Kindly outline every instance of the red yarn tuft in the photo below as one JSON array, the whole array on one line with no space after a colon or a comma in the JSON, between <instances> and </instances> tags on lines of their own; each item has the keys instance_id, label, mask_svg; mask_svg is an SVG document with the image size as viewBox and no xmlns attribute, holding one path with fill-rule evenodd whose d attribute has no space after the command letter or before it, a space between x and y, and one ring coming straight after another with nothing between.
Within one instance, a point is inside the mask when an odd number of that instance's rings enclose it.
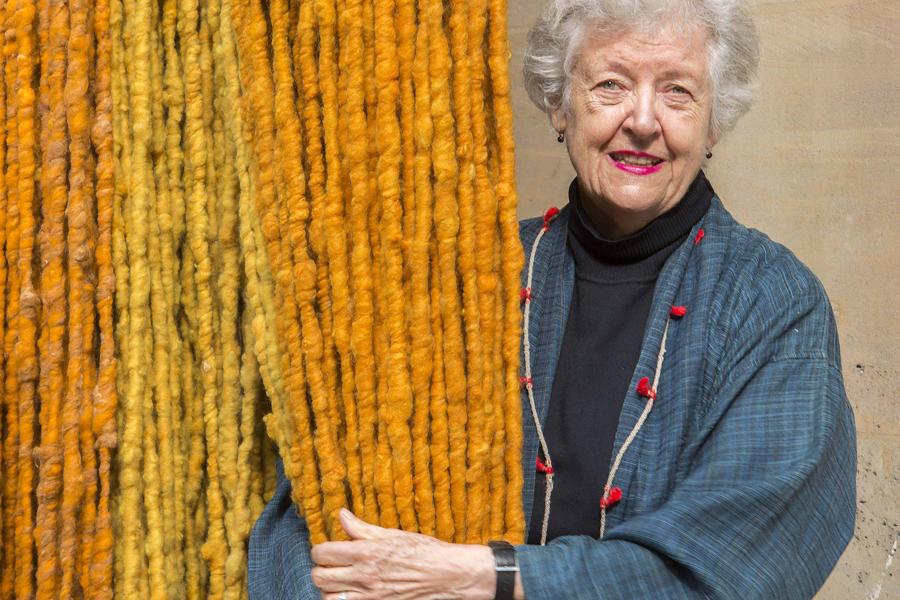
<instances>
[{"instance_id":1,"label":"red yarn tuft","mask_svg":"<svg viewBox=\"0 0 900 600\"><path fill-rule=\"evenodd\" d=\"M705 233L703 228L700 228L697 233L694 240L695 245L699 245L704 237Z\"/></svg>"},{"instance_id":2,"label":"red yarn tuft","mask_svg":"<svg viewBox=\"0 0 900 600\"><path fill-rule=\"evenodd\" d=\"M533 385L533 378L525 376L524 376L520 378L520 382L524 388L531 388Z\"/></svg>"},{"instance_id":3,"label":"red yarn tuft","mask_svg":"<svg viewBox=\"0 0 900 600\"><path fill-rule=\"evenodd\" d=\"M558 215L560 211L557 207L550 207L545 213L543 219L543 224L544 230L549 229L549 225Z\"/></svg>"},{"instance_id":4,"label":"red yarn tuft","mask_svg":"<svg viewBox=\"0 0 900 600\"><path fill-rule=\"evenodd\" d=\"M520 292L520 300L524 302L528 302L532 299L532 295L531 288L522 288Z\"/></svg>"},{"instance_id":5,"label":"red yarn tuft","mask_svg":"<svg viewBox=\"0 0 900 600\"><path fill-rule=\"evenodd\" d=\"M648 398L655 399L656 395L655 390L651 388L650 381L648 377L643 377L638 383L636 389L637 393L642 396Z\"/></svg>"},{"instance_id":6,"label":"red yarn tuft","mask_svg":"<svg viewBox=\"0 0 900 600\"><path fill-rule=\"evenodd\" d=\"M536 470L541 473L548 475L553 474L553 468L544 463L540 458L536 458Z\"/></svg>"},{"instance_id":7,"label":"red yarn tuft","mask_svg":"<svg viewBox=\"0 0 900 600\"><path fill-rule=\"evenodd\" d=\"M622 498L622 492L621 488L617 487L612 487L609 491L600 501L601 508L605 509L610 508L620 502Z\"/></svg>"},{"instance_id":8,"label":"red yarn tuft","mask_svg":"<svg viewBox=\"0 0 900 600\"><path fill-rule=\"evenodd\" d=\"M686 315L687 309L685 306L673 306L670 310L670 316L673 318L680 319Z\"/></svg>"}]
</instances>

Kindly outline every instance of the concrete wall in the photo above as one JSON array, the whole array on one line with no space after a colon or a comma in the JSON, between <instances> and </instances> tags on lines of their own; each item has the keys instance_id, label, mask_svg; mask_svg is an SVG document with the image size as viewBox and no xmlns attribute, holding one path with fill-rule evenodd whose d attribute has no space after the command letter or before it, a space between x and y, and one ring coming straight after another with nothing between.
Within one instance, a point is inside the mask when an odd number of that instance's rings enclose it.
<instances>
[{"instance_id":1,"label":"concrete wall","mask_svg":"<svg viewBox=\"0 0 900 600\"><path fill-rule=\"evenodd\" d=\"M762 41L759 99L753 109L716 148L707 173L728 208L741 222L760 229L793 250L822 280L830 296L840 329L846 387L855 411L859 437L858 510L856 536L817 599L900 598L900 342L900 59L900 0L751 0ZM545 0L510 0L510 26L516 94L514 98L521 217L535 216L549 206L565 204L565 192L573 173L567 156L543 116L529 101L521 86L521 62L527 31L545 4Z\"/></svg>"}]
</instances>

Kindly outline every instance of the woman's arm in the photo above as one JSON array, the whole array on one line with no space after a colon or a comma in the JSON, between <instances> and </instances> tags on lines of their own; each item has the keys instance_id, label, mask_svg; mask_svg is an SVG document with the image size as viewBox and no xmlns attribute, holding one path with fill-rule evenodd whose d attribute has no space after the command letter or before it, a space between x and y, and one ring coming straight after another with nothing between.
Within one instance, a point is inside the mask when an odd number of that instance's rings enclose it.
<instances>
[{"instance_id":1,"label":"woman's arm","mask_svg":"<svg viewBox=\"0 0 900 600\"><path fill-rule=\"evenodd\" d=\"M529 600L622 597L655 598L811 598L838 559L853 531L855 507L855 429L838 367L821 358L780 357L762 365L747 364L732 374L718 394L719 407L709 409L708 435L694 457L690 472L672 493L670 501L655 511L634 517L609 530L603 542L586 536L564 536L545 546L518 546L517 551L522 575L517 597ZM339 591L354 591L348 598L493 598L495 578L490 550L486 547L448 544L422 535L378 528L347 516L344 525L356 541L326 543L314 549L314 580L335 599Z\"/></svg>"},{"instance_id":2,"label":"woman's arm","mask_svg":"<svg viewBox=\"0 0 900 600\"><path fill-rule=\"evenodd\" d=\"M410 598L427 599L425 586L439 591L434 597L449 598L448 592L453 589L459 598L493 598L496 584L493 555L488 546L449 544L423 535L378 527L361 521L348 512L341 518L348 533L358 543L338 542L323 544L311 551L306 523L298 514L291 499L291 488L279 460L277 464L278 485L275 494L254 526L249 541L248 566L248 589L251 600L275 599L310 600L333 597L344 591L358 590L355 600L366 598L399 598L397 586L418 572L420 580ZM517 577L516 600L524 600L521 578ZM356 569L332 569L336 566L345 567L352 564Z\"/></svg>"},{"instance_id":3,"label":"woman's arm","mask_svg":"<svg viewBox=\"0 0 900 600\"><path fill-rule=\"evenodd\" d=\"M694 458L691 470L661 509L632 518L610 530L603 541L577 535L558 538L545 547L518 546L521 575L516 598L543 599L622 597L795 598L812 596L825 579L852 534L855 508L855 438L853 422L838 367L823 359L783 357L760 366L748 365L733 374L720 392L721 413L711 409L707 426L709 433ZM350 598L492 598L495 582L491 552L486 546L448 544L423 535L379 528L346 515L343 521L354 541L323 544L313 550L315 582L333 598L341 591L356 591ZM250 591L253 598L319 598L310 575L312 564L304 526L289 500L289 487L282 478L277 495L253 531L250 555Z\"/></svg>"},{"instance_id":4,"label":"woman's arm","mask_svg":"<svg viewBox=\"0 0 900 600\"><path fill-rule=\"evenodd\" d=\"M491 600L494 596L496 583L493 554L489 547L481 545L447 543L425 535L384 528L364 522L345 510L341 514L341 522L351 541L324 542L313 549L312 556L317 566L312 571L313 582L323 591L326 599L337 598L341 592L348 592L348 598L355 600L390 598L400 600L449 598L471 600Z\"/></svg>"}]
</instances>

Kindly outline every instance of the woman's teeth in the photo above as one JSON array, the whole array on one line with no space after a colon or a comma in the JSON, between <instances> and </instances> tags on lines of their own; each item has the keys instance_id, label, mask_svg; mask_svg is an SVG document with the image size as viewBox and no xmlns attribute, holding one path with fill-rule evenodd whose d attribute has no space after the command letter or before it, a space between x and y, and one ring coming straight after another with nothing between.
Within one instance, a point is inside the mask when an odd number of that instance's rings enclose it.
<instances>
[{"instance_id":1,"label":"woman's teeth","mask_svg":"<svg viewBox=\"0 0 900 600\"><path fill-rule=\"evenodd\" d=\"M625 154L611 153L611 156L615 161L636 166L653 166L663 161L660 159L642 156L638 156L629 154Z\"/></svg>"}]
</instances>

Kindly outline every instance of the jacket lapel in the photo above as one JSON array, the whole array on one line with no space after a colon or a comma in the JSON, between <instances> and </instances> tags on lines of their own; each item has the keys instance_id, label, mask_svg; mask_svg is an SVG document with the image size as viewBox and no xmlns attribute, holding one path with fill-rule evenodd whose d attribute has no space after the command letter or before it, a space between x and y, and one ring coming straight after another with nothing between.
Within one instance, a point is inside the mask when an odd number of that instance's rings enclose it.
<instances>
[{"instance_id":1,"label":"jacket lapel","mask_svg":"<svg viewBox=\"0 0 900 600\"><path fill-rule=\"evenodd\" d=\"M536 408L541 422L545 422L548 409L554 376L565 328L574 285L574 263L567 246L568 220L571 211L567 205L552 223L537 247L532 285L529 340L531 349L533 388ZM523 505L527 528L531 518L535 479L535 462L538 451L538 439L532 416L527 393L523 390L522 394L523 426L524 430L522 454L524 480L523 491ZM523 235L526 253L530 252L537 230L530 235ZM523 273L523 286L528 274Z\"/></svg>"}]
</instances>

